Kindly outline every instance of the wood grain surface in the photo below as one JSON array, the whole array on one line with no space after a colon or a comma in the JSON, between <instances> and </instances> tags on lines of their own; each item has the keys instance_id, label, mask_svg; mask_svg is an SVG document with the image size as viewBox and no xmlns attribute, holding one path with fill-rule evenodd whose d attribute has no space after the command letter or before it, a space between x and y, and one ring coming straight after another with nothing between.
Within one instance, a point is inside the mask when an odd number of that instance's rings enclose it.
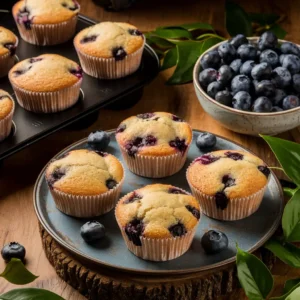
<instances>
[{"instance_id":1,"label":"wood grain surface","mask_svg":"<svg viewBox=\"0 0 300 300\"><path fill-rule=\"evenodd\" d=\"M242 144L264 159L270 165L277 165L274 156L263 141L258 138L236 134L222 127L203 111L195 95L192 84L188 84L180 86L165 86L164 81L170 75L170 70L159 74L155 80L145 88L142 100L129 110L115 111L104 109L100 111L98 121L89 128L82 130L77 130L64 129L50 136L20 152L6 160L0 169L0 246L12 241L17 241L23 244L27 250L27 267L39 277L31 286L48 289L67 299L78 300L85 298L58 277L44 254L37 221L34 211L32 200L33 187L36 179L43 166L60 150L70 144L86 136L93 130L100 129L107 130L116 127L125 118L135 114L150 111L167 111L177 114L189 122L193 128L212 132ZM224 1L219 0L183 1L141 0L131 9L121 12L107 12L90 0L79 0L82 8L81 12L93 19L100 21L108 20L129 22L134 24L144 31L148 31L160 25L170 25L191 22L208 22L214 25L219 31L224 31ZM283 26L288 33L287 39L300 44L300 28L299 24L300 2L289 0L256 0L248 1L236 1L243 5L247 11L277 13L287 15L287 20ZM273 272L276 278L275 294L280 294L284 281L288 278L299 277L300 272L277 262ZM300 142L299 128L280 135L284 138ZM0 294L17 287L0 278ZM230 299L247 299L240 293ZM5 267L4 263L0 259L0 271Z\"/></svg>"}]
</instances>

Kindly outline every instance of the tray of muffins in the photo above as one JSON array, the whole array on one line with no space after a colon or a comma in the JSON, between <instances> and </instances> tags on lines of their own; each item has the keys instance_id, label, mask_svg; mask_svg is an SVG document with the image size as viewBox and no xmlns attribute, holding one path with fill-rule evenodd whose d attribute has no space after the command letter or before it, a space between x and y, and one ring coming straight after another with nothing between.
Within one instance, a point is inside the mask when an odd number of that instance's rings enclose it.
<instances>
[{"instance_id":1,"label":"tray of muffins","mask_svg":"<svg viewBox=\"0 0 300 300\"><path fill-rule=\"evenodd\" d=\"M155 53L145 42L145 37L135 26L126 23L104 22L97 24L93 21L79 14L80 6L76 1L70 0L61 1L55 0L43 1L23 0L14 4L11 11L0 11L0 18L0 160L55 131L85 117L95 113L102 107L109 106L114 109L123 109L136 103L142 94L143 87L156 76L159 66L159 62Z\"/></svg>"},{"instance_id":2,"label":"tray of muffins","mask_svg":"<svg viewBox=\"0 0 300 300\"><path fill-rule=\"evenodd\" d=\"M117 129L108 132L98 131L62 150L43 169L36 182L33 199L37 216L43 228L61 245L76 256L97 266L122 271L149 274L174 274L196 272L212 269L235 262L236 244L246 251L253 252L272 236L280 222L283 206L283 196L281 186L273 173L263 161L241 146L224 138L208 133L192 130L188 123L179 117L167 112L152 112L133 116L123 121Z\"/></svg>"}]
</instances>

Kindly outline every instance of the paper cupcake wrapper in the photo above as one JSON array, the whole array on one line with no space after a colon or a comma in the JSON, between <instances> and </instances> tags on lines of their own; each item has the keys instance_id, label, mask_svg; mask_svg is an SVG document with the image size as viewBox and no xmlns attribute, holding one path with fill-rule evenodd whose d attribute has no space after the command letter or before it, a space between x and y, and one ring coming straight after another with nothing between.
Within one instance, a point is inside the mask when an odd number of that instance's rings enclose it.
<instances>
[{"instance_id":1,"label":"paper cupcake wrapper","mask_svg":"<svg viewBox=\"0 0 300 300\"><path fill-rule=\"evenodd\" d=\"M31 44L39 45L43 46L48 45L54 45L58 44L63 43L71 39L75 34L76 27L77 21L77 15L68 20L60 23L54 24L31 24L31 29L26 29L24 25L20 24L16 21L16 24L22 39Z\"/></svg>"},{"instance_id":2,"label":"paper cupcake wrapper","mask_svg":"<svg viewBox=\"0 0 300 300\"><path fill-rule=\"evenodd\" d=\"M11 131L12 125L12 121L15 108L15 104L13 100L12 99L13 103L13 108L12 110L4 119L0 120L0 142L4 140L4 139L8 137Z\"/></svg>"},{"instance_id":3,"label":"paper cupcake wrapper","mask_svg":"<svg viewBox=\"0 0 300 300\"><path fill-rule=\"evenodd\" d=\"M108 191L102 194L93 196L83 196L75 195L64 193L54 189L50 189L52 195L56 205L57 209L66 214L72 216L82 218L86 218L95 217L99 216L108 212L114 208L117 201L118 201L124 180L124 176L123 178L115 188Z\"/></svg>"},{"instance_id":4,"label":"paper cupcake wrapper","mask_svg":"<svg viewBox=\"0 0 300 300\"><path fill-rule=\"evenodd\" d=\"M20 88L11 82L13 88L19 105L27 110L38 113L52 113L65 110L73 105L77 102L79 98L82 79L80 79L77 83L70 87L65 88L61 90L53 92L33 92Z\"/></svg>"},{"instance_id":5,"label":"paper cupcake wrapper","mask_svg":"<svg viewBox=\"0 0 300 300\"><path fill-rule=\"evenodd\" d=\"M264 194L267 185L263 188L254 194L250 196L246 197L229 199L228 206L224 209L217 208L214 196L210 196L203 193L196 188L189 182L189 185L193 195L199 201L200 207L202 212L209 217L220 220L233 221L243 219L251 215L256 212L260 205L262 201Z\"/></svg>"},{"instance_id":6,"label":"paper cupcake wrapper","mask_svg":"<svg viewBox=\"0 0 300 300\"><path fill-rule=\"evenodd\" d=\"M9 51L8 53L4 54L5 55L0 56L0 78L7 76L9 71L14 65L16 60L16 56L15 55L11 55ZM15 44L16 48L18 44L18 37Z\"/></svg>"},{"instance_id":7,"label":"paper cupcake wrapper","mask_svg":"<svg viewBox=\"0 0 300 300\"><path fill-rule=\"evenodd\" d=\"M184 154L180 152L172 155L162 156L149 156L137 154L133 157L128 154L125 148L119 145L123 157L129 170L134 173L140 176L152 178L161 178L165 177L170 176L180 171L184 165L186 160L189 147L189 145Z\"/></svg>"},{"instance_id":8,"label":"paper cupcake wrapper","mask_svg":"<svg viewBox=\"0 0 300 300\"><path fill-rule=\"evenodd\" d=\"M74 45L80 60L80 63L85 73L91 76L102 79L115 79L119 78L124 77L135 72L139 67L141 63L142 56L145 43L145 40L143 46L135 52L126 56L123 60L116 61L115 58L104 58L94 57L83 53Z\"/></svg>"}]
</instances>

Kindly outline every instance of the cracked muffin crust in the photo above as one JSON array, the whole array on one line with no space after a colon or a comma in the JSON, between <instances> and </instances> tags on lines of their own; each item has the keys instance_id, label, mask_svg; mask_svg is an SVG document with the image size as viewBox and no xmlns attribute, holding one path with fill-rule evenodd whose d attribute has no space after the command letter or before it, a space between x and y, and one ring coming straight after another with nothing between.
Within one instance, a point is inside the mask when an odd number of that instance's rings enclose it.
<instances>
[{"instance_id":1,"label":"cracked muffin crust","mask_svg":"<svg viewBox=\"0 0 300 300\"><path fill-rule=\"evenodd\" d=\"M45 176L50 189L73 195L79 195L90 196L103 194L115 188L122 180L124 176L123 168L120 162L112 154L81 149L82 150L74 150L69 152L63 157L57 160L51 162L47 168Z\"/></svg>"}]
</instances>

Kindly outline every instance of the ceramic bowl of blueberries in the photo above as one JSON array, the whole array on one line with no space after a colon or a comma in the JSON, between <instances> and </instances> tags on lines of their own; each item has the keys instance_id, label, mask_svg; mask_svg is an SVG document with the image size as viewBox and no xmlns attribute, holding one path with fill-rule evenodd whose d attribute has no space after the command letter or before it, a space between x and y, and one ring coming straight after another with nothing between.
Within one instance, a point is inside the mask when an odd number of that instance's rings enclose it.
<instances>
[{"instance_id":1,"label":"ceramic bowl of blueberries","mask_svg":"<svg viewBox=\"0 0 300 300\"><path fill-rule=\"evenodd\" d=\"M227 41L222 42L212 47L200 56L194 68L193 78L195 90L199 101L205 111L225 127L233 131L244 134L255 135L261 134L274 135L290 130L300 125L300 49L298 45L284 40L280 40L271 32L264 32L261 37L255 37L247 38L242 35L238 35Z\"/></svg>"}]
</instances>

